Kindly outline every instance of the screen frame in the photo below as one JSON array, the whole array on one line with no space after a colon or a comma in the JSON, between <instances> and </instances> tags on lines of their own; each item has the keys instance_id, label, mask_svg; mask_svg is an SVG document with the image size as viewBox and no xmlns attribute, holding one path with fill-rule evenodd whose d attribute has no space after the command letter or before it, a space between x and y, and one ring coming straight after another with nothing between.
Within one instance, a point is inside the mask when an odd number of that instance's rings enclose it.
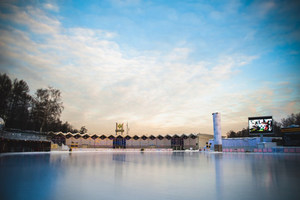
<instances>
[{"instance_id":1,"label":"screen frame","mask_svg":"<svg viewBox=\"0 0 300 200\"><path fill-rule=\"evenodd\" d=\"M258 117L248 117L248 123L249 135L256 135L261 134L266 135L264 134L268 135L273 134L274 127L273 118L272 116L260 116ZM270 131L251 131L250 126L250 121L255 120L262 120L264 119L270 119L272 120L271 127L272 125L272 130Z\"/></svg>"}]
</instances>

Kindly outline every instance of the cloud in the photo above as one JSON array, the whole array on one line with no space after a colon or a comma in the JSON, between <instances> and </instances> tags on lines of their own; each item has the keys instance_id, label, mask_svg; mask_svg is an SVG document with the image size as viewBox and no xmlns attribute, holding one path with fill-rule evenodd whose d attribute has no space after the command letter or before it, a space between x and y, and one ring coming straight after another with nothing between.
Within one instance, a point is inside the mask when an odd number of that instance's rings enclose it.
<instances>
[{"instance_id":1,"label":"cloud","mask_svg":"<svg viewBox=\"0 0 300 200\"><path fill-rule=\"evenodd\" d=\"M191 51L189 48L175 48L168 54L166 59L170 60L171 62L175 62L179 61L186 60L188 56Z\"/></svg>"},{"instance_id":2,"label":"cloud","mask_svg":"<svg viewBox=\"0 0 300 200\"><path fill-rule=\"evenodd\" d=\"M35 7L29 6L24 7L26 8L21 8L14 5L7 4L6 6L5 4L6 10L6 12L2 12L0 13L1 19L3 19L15 24L25 26L31 31L34 33L39 34L54 34L58 32L60 27L60 23L57 19L47 16L45 12Z\"/></svg>"},{"instance_id":3,"label":"cloud","mask_svg":"<svg viewBox=\"0 0 300 200\"><path fill-rule=\"evenodd\" d=\"M122 7L125 6L130 6L140 4L140 0L113 0L110 2L114 5Z\"/></svg>"},{"instance_id":4,"label":"cloud","mask_svg":"<svg viewBox=\"0 0 300 200\"><path fill-rule=\"evenodd\" d=\"M55 2L50 2L52 3L45 3L43 7L48 10L58 12L59 11L59 7L55 4L53 3Z\"/></svg>"},{"instance_id":5,"label":"cloud","mask_svg":"<svg viewBox=\"0 0 300 200\"><path fill-rule=\"evenodd\" d=\"M276 4L275 2L271 0L272 1L257 1L253 3L252 4L250 7L255 14L257 14L254 16L261 18L263 18L267 16L271 11L275 9L277 5Z\"/></svg>"},{"instance_id":6,"label":"cloud","mask_svg":"<svg viewBox=\"0 0 300 200\"><path fill-rule=\"evenodd\" d=\"M258 57L254 55L247 55L239 53L218 55L214 60L203 60L195 62L188 62L190 54L194 51L190 47L182 45L179 47L175 46L168 52L157 49L152 51L136 51L132 49L123 49L115 39L119 33L96 29L77 27L65 28L59 20L38 8L28 6L24 8L11 6L11 13L1 13L1 18L19 25L23 27L8 25L0 30L0 51L2 60L6 67L13 67L7 71L28 82L32 90L49 85L56 87L62 91L65 109L62 118L73 124L78 128L85 124L89 131L99 133L113 133L115 121L123 122L128 121L133 134L140 134L149 133L154 134L202 132L212 132L211 112L220 111L228 119L224 122L233 125L229 120L241 121L235 116L245 117L249 113L258 114L261 107L255 105L255 101L263 105L279 105L270 103L274 92L267 93L263 90L251 93L236 91L224 93L227 88L223 85L236 75L242 67L249 64ZM262 93L269 98L261 98ZM241 123L232 123L238 127ZM296 105L291 103L289 109Z\"/></svg>"}]
</instances>

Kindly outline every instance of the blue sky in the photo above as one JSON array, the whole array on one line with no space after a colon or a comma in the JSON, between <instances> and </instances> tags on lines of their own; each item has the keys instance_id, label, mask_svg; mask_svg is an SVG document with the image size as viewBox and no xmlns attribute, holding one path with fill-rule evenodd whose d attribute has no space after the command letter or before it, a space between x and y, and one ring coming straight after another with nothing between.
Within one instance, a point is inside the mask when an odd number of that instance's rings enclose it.
<instances>
[{"instance_id":1,"label":"blue sky","mask_svg":"<svg viewBox=\"0 0 300 200\"><path fill-rule=\"evenodd\" d=\"M300 18L298 12L300 5L294 1L170 1L113 0L112 1L0 1L0 72L7 73L13 78L23 79L28 82L33 94L37 88L52 86L61 90L65 108L61 117L78 128L84 124L91 133L113 133L115 122L129 122L132 134L213 133L211 112L219 111L222 115L222 132L224 136L228 130L238 130L247 126L247 118L251 116L272 115L277 121L291 113L300 112L300 66Z\"/></svg>"}]
</instances>

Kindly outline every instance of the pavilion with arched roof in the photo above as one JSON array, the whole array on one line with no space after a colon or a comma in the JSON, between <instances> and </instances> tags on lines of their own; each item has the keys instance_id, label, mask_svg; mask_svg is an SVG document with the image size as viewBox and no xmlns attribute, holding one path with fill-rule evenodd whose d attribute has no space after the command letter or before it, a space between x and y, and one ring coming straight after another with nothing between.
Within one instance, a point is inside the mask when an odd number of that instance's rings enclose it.
<instances>
[{"instance_id":1,"label":"pavilion with arched roof","mask_svg":"<svg viewBox=\"0 0 300 200\"><path fill-rule=\"evenodd\" d=\"M71 146L71 144L75 144L81 148L171 148L176 150L189 149L199 149L199 134L185 134L177 135L179 134L169 135L171 134L163 135L158 135L156 136L152 134L150 135L120 135L116 136L115 134L92 134L68 133L64 133L60 132L54 133L48 133L51 138L53 143L64 144Z\"/></svg>"}]
</instances>

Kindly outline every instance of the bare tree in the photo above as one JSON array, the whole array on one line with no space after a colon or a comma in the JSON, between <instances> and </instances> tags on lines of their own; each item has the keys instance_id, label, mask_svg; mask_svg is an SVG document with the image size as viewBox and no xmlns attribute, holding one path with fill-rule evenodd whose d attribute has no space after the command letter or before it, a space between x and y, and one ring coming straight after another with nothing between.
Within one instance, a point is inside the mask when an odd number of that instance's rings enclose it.
<instances>
[{"instance_id":1,"label":"bare tree","mask_svg":"<svg viewBox=\"0 0 300 200\"><path fill-rule=\"evenodd\" d=\"M10 127L19 128L23 129L26 128L26 124L29 116L28 106L29 107L31 101L31 97L29 94L29 88L26 82L22 80L18 81L16 78L13 83L12 91L10 96L9 111L8 119L7 124Z\"/></svg>"},{"instance_id":2,"label":"bare tree","mask_svg":"<svg viewBox=\"0 0 300 200\"><path fill-rule=\"evenodd\" d=\"M287 127L293 125L300 125L300 113L295 113L297 114L292 113L292 114L287 117L288 118L283 118L281 121L282 128L283 127Z\"/></svg>"},{"instance_id":3,"label":"bare tree","mask_svg":"<svg viewBox=\"0 0 300 200\"><path fill-rule=\"evenodd\" d=\"M80 134L84 134L87 133L88 130L87 130L85 126L82 126L80 130Z\"/></svg>"},{"instance_id":4,"label":"bare tree","mask_svg":"<svg viewBox=\"0 0 300 200\"><path fill-rule=\"evenodd\" d=\"M8 105L11 92L12 88L12 82L10 78L5 74L0 74L0 117L1 117L5 120L7 119Z\"/></svg>"},{"instance_id":5,"label":"bare tree","mask_svg":"<svg viewBox=\"0 0 300 200\"><path fill-rule=\"evenodd\" d=\"M59 119L63 109L63 104L61 98L61 92L58 90L51 87L49 87L45 89L38 89L35 95L34 100L33 112L35 117L39 122L40 126L40 132L44 131L43 130L43 127L49 122Z\"/></svg>"}]
</instances>

